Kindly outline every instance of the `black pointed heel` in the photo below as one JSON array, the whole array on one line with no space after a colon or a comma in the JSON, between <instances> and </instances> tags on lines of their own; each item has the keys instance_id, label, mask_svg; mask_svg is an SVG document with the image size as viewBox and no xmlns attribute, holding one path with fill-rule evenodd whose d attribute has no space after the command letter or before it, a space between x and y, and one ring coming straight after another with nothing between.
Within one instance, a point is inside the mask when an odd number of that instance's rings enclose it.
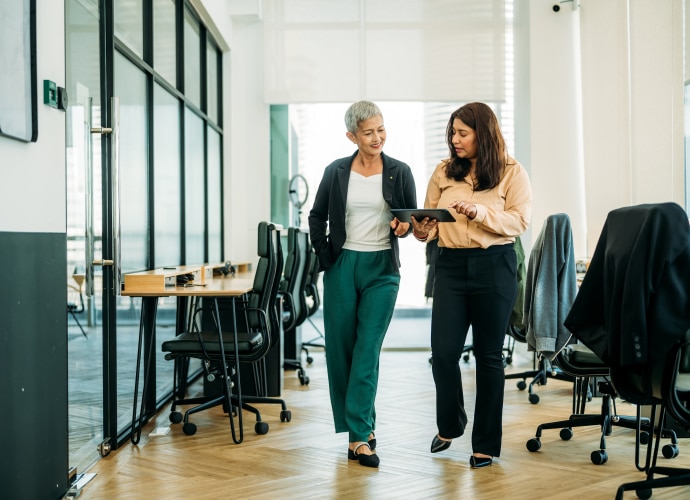
<instances>
[{"instance_id":1,"label":"black pointed heel","mask_svg":"<svg viewBox=\"0 0 690 500\"><path fill-rule=\"evenodd\" d=\"M435 435L432 441L431 448L431 453L435 453L443 451L449 448L453 440L444 440L440 439L438 435Z\"/></svg>"},{"instance_id":2,"label":"black pointed heel","mask_svg":"<svg viewBox=\"0 0 690 500\"><path fill-rule=\"evenodd\" d=\"M471 456L469 461L472 468L480 468L488 466L491 466L492 462L492 458L490 457L481 457Z\"/></svg>"}]
</instances>

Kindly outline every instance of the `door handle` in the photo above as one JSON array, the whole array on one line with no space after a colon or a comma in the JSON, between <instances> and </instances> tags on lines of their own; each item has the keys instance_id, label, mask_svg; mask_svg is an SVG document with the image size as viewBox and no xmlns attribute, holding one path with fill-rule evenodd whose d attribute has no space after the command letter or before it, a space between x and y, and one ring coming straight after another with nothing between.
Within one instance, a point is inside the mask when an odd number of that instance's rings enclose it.
<instances>
[{"instance_id":1,"label":"door handle","mask_svg":"<svg viewBox=\"0 0 690 500\"><path fill-rule=\"evenodd\" d=\"M93 260L92 265L95 266L100 266L105 267L114 265L114 261L112 260L104 259L102 260Z\"/></svg>"},{"instance_id":2,"label":"door handle","mask_svg":"<svg viewBox=\"0 0 690 500\"><path fill-rule=\"evenodd\" d=\"M111 97L111 104L111 185L112 228L112 254L113 278L113 294L118 297L121 293L122 282L121 267L121 239L120 206L119 155L120 137L120 109L118 97Z\"/></svg>"}]
</instances>

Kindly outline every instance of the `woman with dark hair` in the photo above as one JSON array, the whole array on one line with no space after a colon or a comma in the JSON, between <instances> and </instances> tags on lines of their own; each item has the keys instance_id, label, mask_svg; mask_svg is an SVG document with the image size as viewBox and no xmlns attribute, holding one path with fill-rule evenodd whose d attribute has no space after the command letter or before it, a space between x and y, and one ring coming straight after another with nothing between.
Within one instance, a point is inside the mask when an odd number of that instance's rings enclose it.
<instances>
[{"instance_id":1,"label":"woman with dark hair","mask_svg":"<svg viewBox=\"0 0 690 500\"><path fill-rule=\"evenodd\" d=\"M447 128L447 141L451 157L439 163L429 180L424 208L447 208L455 213L456 222L439 224L435 219L412 220L414 236L422 242L438 237L439 254L436 263L431 329L432 371L436 388L436 416L438 432L431 443L431 453L449 449L452 439L463 435L467 421L459 362L470 326L476 365L476 394L470 463L472 469L491 465L493 458L500 456L502 435L502 416L505 380L502 352L505 334L517 294L515 239L527 229L531 216L531 186L526 170L508 154L497 118L489 106L482 103L469 103L452 113Z\"/></svg>"}]
</instances>

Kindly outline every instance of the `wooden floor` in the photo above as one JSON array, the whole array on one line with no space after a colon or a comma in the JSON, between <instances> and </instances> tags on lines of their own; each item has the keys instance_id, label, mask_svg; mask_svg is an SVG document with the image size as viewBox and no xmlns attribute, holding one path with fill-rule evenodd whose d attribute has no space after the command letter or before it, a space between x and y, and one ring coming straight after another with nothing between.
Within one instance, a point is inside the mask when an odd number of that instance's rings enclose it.
<instances>
[{"instance_id":1,"label":"wooden floor","mask_svg":"<svg viewBox=\"0 0 690 500\"><path fill-rule=\"evenodd\" d=\"M620 483L645 479L634 467L635 431L615 427L607 442L609 461L600 467L590 462L590 453L599 448L599 431L593 427L576 429L572 441L562 441L557 430L543 431L541 451L532 454L525 445L540 423L566 418L570 414L571 384L553 379L536 389L542 400L536 405L528 403L526 391L517 390L514 379L506 382L502 456L486 469L473 470L469 468L471 419L465 436L455 440L448 451L434 455L428 451L435 432L434 389L427 351L383 351L377 402L377 452L382 462L379 469L365 468L346 458L347 436L333 431L323 352L313 352L314 362L308 369L311 384L301 387L294 372L286 372L284 396L292 413L292 422L280 423L278 405L261 405L263 420L270 424L268 435L255 435L252 414L244 413L245 441L239 445L232 444L227 417L218 408L193 415L199 431L193 436L184 435L180 425L169 423L167 409L145 427L138 447L129 444L113 452L85 472L97 474L81 491L82 500L113 499L326 498L356 498L579 499L613 499ZM470 416L474 402L474 361L461 362ZM663 465L690 467L690 441L680 438L680 456L672 460L660 459ZM654 499L689 498L690 486L654 490ZM531 356L519 350L507 371L520 371L531 367ZM634 407L618 401L618 414L634 414ZM589 412L599 412L600 398L593 399ZM626 492L625 498L636 498L635 492Z\"/></svg>"}]
</instances>

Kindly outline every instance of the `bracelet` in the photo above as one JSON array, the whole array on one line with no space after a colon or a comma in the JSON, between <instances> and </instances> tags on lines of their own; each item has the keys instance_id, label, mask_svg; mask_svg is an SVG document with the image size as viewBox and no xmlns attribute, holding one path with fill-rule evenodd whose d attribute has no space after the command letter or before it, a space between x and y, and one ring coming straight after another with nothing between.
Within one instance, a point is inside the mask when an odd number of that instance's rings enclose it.
<instances>
[{"instance_id":1,"label":"bracelet","mask_svg":"<svg viewBox=\"0 0 690 500\"><path fill-rule=\"evenodd\" d=\"M428 238L428 234L422 237L418 235L414 229L413 230L413 235L418 241L423 242L427 240Z\"/></svg>"}]
</instances>

